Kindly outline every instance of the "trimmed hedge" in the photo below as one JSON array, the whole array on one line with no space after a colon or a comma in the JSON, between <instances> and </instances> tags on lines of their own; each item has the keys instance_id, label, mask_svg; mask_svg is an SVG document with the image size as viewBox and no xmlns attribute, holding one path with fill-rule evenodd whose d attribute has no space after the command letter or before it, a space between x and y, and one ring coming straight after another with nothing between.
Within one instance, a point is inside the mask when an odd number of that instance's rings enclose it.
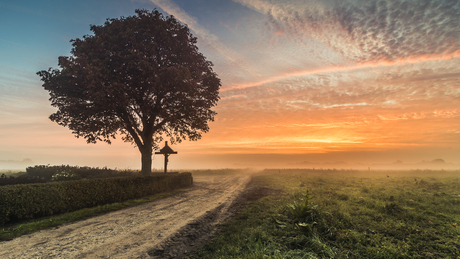
<instances>
[{"instance_id":1,"label":"trimmed hedge","mask_svg":"<svg viewBox=\"0 0 460 259\"><path fill-rule=\"evenodd\" d=\"M104 178L139 175L139 172L134 170L123 170L109 169L106 167L101 168L97 167L90 167L86 166L82 167L78 166L62 165L56 166L58 165L49 166L51 165L37 165L35 166L27 167L25 174L18 176L11 176L7 177L4 173L0 177L0 186L18 184L43 183L53 181L76 180L82 178ZM69 175L75 177L74 179L70 179ZM52 177L57 175L57 177Z\"/></svg>"},{"instance_id":2,"label":"trimmed hedge","mask_svg":"<svg viewBox=\"0 0 460 259\"><path fill-rule=\"evenodd\" d=\"M139 198L179 188L190 186L193 182L191 173L183 173L179 174L174 174L139 176L118 177L114 178L86 179L74 181L58 182L53 182L38 184L31 184L13 185L0 187L0 226L12 221L23 219L29 219L53 215L90 207Z\"/></svg>"},{"instance_id":3,"label":"trimmed hedge","mask_svg":"<svg viewBox=\"0 0 460 259\"><path fill-rule=\"evenodd\" d=\"M8 185L21 184L43 183L45 183L51 181L51 180L46 179L37 177L21 176L16 177L12 176L7 176L4 174L3 173L0 177L0 186Z\"/></svg>"}]
</instances>

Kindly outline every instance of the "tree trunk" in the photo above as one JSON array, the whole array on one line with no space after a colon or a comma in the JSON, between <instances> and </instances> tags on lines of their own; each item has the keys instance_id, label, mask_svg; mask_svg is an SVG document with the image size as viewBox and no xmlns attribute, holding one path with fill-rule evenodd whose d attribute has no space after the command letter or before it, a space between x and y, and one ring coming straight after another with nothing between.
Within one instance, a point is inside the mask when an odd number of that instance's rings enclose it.
<instances>
[{"instance_id":1,"label":"tree trunk","mask_svg":"<svg viewBox=\"0 0 460 259\"><path fill-rule=\"evenodd\" d=\"M141 159L142 167L141 171L143 174L147 174L151 173L152 161L152 155L153 151L152 150L152 146L148 147L143 146L145 147L139 148L139 149L141 153Z\"/></svg>"}]
</instances>

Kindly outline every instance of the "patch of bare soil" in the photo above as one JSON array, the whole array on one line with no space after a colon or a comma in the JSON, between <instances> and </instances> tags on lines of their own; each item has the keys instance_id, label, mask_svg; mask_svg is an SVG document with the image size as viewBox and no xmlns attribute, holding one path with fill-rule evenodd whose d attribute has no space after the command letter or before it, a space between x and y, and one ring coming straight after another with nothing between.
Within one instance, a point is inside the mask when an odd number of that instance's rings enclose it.
<instances>
[{"instance_id":1,"label":"patch of bare soil","mask_svg":"<svg viewBox=\"0 0 460 259\"><path fill-rule=\"evenodd\" d=\"M245 189L251 179L250 175L241 174L228 176L194 176L194 187L189 191L170 197L77 222L19 237L10 241L0 242L0 258L181 258L191 254L209 238L218 228L219 224L231 216L245 205L248 193ZM261 189L260 193L267 192Z\"/></svg>"}]
</instances>

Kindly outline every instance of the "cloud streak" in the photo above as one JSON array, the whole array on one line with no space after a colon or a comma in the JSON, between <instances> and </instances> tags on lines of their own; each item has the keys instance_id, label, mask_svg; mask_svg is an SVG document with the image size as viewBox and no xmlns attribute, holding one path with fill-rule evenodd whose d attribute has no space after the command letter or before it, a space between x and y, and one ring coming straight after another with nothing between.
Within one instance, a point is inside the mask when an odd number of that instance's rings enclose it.
<instances>
[{"instance_id":1,"label":"cloud streak","mask_svg":"<svg viewBox=\"0 0 460 259\"><path fill-rule=\"evenodd\" d=\"M195 18L191 16L177 5L173 2L169 0L149 0L153 3L162 9L169 14L174 16L177 19L188 26L190 29L194 31L199 38L203 40L212 48L216 51L223 57L230 62L233 66L238 67L244 70L248 73L254 75L256 74L253 69L248 66L243 59L236 53L230 49L223 43L219 39L218 37L202 26L198 22Z\"/></svg>"},{"instance_id":2,"label":"cloud streak","mask_svg":"<svg viewBox=\"0 0 460 259\"><path fill-rule=\"evenodd\" d=\"M449 56L439 57L432 56L428 57L424 56L420 57L413 57L406 59L401 59L393 61L368 62L364 62L359 64L344 66L332 66L313 69L300 70L295 72L281 73L278 75L266 78L262 80L244 83L236 83L229 86L222 90L222 92L230 91L238 89L243 89L248 88L255 87L267 84L292 78L318 74L337 72L351 71L364 68L387 67L391 67L397 65L414 64L432 61L447 60L451 60L454 58L458 59L460 56L460 51L458 55L447 57Z\"/></svg>"},{"instance_id":3,"label":"cloud streak","mask_svg":"<svg viewBox=\"0 0 460 259\"><path fill-rule=\"evenodd\" d=\"M372 106L382 108L396 108L400 109L406 107L423 106L432 102L444 106L452 106L456 99L460 98L460 68L457 60L443 62L441 67L438 61L421 64L408 64L389 67L362 68L351 71L345 70L284 79L279 81L267 83L263 85L246 88L229 90L222 93L222 102L244 107L246 102L249 109L258 109L263 106L272 107L272 111L279 110L287 111L317 109L324 109L341 107L345 109L357 106ZM264 103L256 106L259 102Z\"/></svg>"},{"instance_id":4,"label":"cloud streak","mask_svg":"<svg viewBox=\"0 0 460 259\"><path fill-rule=\"evenodd\" d=\"M356 0L314 1L234 0L257 11L267 15L267 27L275 36L296 39L304 37L313 37L327 44L342 55L347 60L358 63L379 62L395 62L399 60L414 59L421 57L431 58L450 57L460 57L460 33L460 2L447 0L431 1L399 0Z\"/></svg>"}]
</instances>

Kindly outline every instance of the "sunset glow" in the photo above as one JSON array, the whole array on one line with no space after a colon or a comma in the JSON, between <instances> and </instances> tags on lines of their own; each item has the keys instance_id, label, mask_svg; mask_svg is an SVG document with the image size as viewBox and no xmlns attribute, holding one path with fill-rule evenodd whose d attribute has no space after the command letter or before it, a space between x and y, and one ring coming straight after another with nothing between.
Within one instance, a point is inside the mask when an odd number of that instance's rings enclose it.
<instances>
[{"instance_id":1,"label":"sunset glow","mask_svg":"<svg viewBox=\"0 0 460 259\"><path fill-rule=\"evenodd\" d=\"M409 168L422 168L422 162L440 158L446 161L445 168L460 168L460 15L460 2L403 0L233 0L217 1L151 0L145 1L81 1L71 8L65 4L18 3L10 1L0 3L0 103L0 168L8 168L5 161L20 168L25 167L20 161L28 157L35 164L62 164L135 168L140 168L140 154L133 146L118 139L110 146L104 143L89 145L82 139L76 139L69 130L51 122L47 117L54 111L36 72L50 67L57 68L57 56L69 56L71 47L69 41L89 33L89 24L102 24L105 19L133 15L136 8L157 9L167 15L171 15L187 25L198 39L199 50L214 64L214 70L222 80L216 120L210 123L210 130L197 142L185 141L172 147L180 153L170 159L171 168L260 167L336 167L335 162L343 162L345 168L391 165L398 160ZM161 168L162 160L154 157L154 167Z\"/></svg>"}]
</instances>

